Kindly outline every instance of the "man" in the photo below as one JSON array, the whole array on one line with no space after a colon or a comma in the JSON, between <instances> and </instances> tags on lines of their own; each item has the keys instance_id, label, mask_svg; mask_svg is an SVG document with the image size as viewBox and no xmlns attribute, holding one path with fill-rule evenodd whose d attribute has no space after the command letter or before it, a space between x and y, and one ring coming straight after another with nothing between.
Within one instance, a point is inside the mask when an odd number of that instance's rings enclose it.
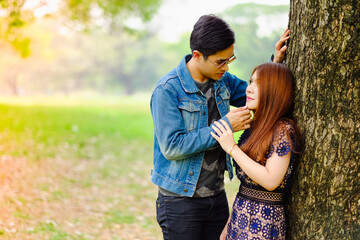
<instances>
[{"instance_id":1,"label":"man","mask_svg":"<svg viewBox=\"0 0 360 240\"><path fill-rule=\"evenodd\" d=\"M224 171L227 170L231 179L233 174L230 156L225 153L210 134L211 130L210 126L215 120L223 119L231 126L234 132L250 128L250 111L244 107L246 99L245 91L247 86L246 82L227 72L229 64L236 59L234 55L234 46L235 40L234 33L225 21L213 15L203 15L195 24L190 39L190 45L193 55L187 55L176 68L160 79L156 86L151 99L151 111L154 123L155 132L154 145L154 166L151 179L159 188L159 193L157 201L157 220L162 230L164 239L177 240L205 240L218 239L229 217L229 209L224 186ZM284 58L286 46L282 46L288 38L289 31L285 31L276 48L276 55L274 61L279 62ZM230 105L241 107L229 112Z\"/></svg>"}]
</instances>

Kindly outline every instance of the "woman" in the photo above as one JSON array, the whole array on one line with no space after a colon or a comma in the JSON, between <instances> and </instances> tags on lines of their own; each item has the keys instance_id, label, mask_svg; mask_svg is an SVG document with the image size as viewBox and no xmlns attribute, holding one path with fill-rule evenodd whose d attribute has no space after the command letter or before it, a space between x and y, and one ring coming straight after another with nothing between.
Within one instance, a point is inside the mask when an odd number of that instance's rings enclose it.
<instances>
[{"instance_id":1,"label":"woman","mask_svg":"<svg viewBox=\"0 0 360 240\"><path fill-rule=\"evenodd\" d=\"M292 109L294 97L293 93L294 87L293 78L290 71L285 65L273 63L266 63L256 67L253 71L249 85L246 91L247 98L246 107L254 112L254 116L251 128L244 131L237 145L235 142L232 130L225 121L215 122L212 135L220 144L224 150L232 156L236 170L237 175L241 182L239 191L234 202L232 213L221 235L220 239L246 239L250 240L271 239L285 239L285 215L283 201L285 190L288 186L296 155L299 151L299 144L300 136L297 125L292 119Z\"/></svg>"}]
</instances>

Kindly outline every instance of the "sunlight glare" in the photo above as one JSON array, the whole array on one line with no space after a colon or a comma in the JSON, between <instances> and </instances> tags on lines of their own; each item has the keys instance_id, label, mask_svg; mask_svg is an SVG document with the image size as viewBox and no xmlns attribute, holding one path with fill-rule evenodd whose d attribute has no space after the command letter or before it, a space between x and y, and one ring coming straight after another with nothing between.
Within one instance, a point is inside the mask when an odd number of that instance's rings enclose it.
<instances>
[{"instance_id":1,"label":"sunlight glare","mask_svg":"<svg viewBox=\"0 0 360 240\"><path fill-rule=\"evenodd\" d=\"M24 5L23 8L26 9L33 9L34 11L34 16L38 18L43 17L44 15L53 13L57 11L59 7L59 4L61 0L27 0Z\"/></svg>"}]
</instances>

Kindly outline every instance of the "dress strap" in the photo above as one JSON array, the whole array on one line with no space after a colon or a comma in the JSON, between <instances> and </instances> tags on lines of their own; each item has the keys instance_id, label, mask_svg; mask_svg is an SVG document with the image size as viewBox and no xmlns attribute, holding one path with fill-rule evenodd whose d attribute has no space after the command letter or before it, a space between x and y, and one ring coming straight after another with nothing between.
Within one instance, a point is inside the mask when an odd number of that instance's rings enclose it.
<instances>
[{"instance_id":1,"label":"dress strap","mask_svg":"<svg viewBox=\"0 0 360 240\"><path fill-rule=\"evenodd\" d=\"M284 205L284 193L280 192L275 192L265 191L254 189L253 189L240 185L239 192L238 194L242 197L250 200L254 200L265 203L269 204L280 205Z\"/></svg>"}]
</instances>

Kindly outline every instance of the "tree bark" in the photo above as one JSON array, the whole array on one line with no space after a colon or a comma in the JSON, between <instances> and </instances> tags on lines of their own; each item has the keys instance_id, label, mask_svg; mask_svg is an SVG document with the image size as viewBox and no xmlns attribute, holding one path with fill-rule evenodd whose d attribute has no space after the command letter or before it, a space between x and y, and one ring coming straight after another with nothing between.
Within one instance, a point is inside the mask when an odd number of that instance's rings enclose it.
<instances>
[{"instance_id":1,"label":"tree bark","mask_svg":"<svg viewBox=\"0 0 360 240\"><path fill-rule=\"evenodd\" d=\"M15 96L19 95L18 86L18 80L17 82L18 74L16 73L11 74L8 78L8 82L11 93L11 94Z\"/></svg>"},{"instance_id":2,"label":"tree bark","mask_svg":"<svg viewBox=\"0 0 360 240\"><path fill-rule=\"evenodd\" d=\"M291 38L289 45L286 63L292 71L296 80L296 100L294 113L301 130L304 144L301 156L296 167L288 205L289 218L288 234L290 239L342 239L360 240L360 218L359 214L360 204L360 175L359 171L360 139L360 114L359 110L360 76L360 0L324 0L320 1L302 0L290 0L289 26Z\"/></svg>"}]
</instances>

